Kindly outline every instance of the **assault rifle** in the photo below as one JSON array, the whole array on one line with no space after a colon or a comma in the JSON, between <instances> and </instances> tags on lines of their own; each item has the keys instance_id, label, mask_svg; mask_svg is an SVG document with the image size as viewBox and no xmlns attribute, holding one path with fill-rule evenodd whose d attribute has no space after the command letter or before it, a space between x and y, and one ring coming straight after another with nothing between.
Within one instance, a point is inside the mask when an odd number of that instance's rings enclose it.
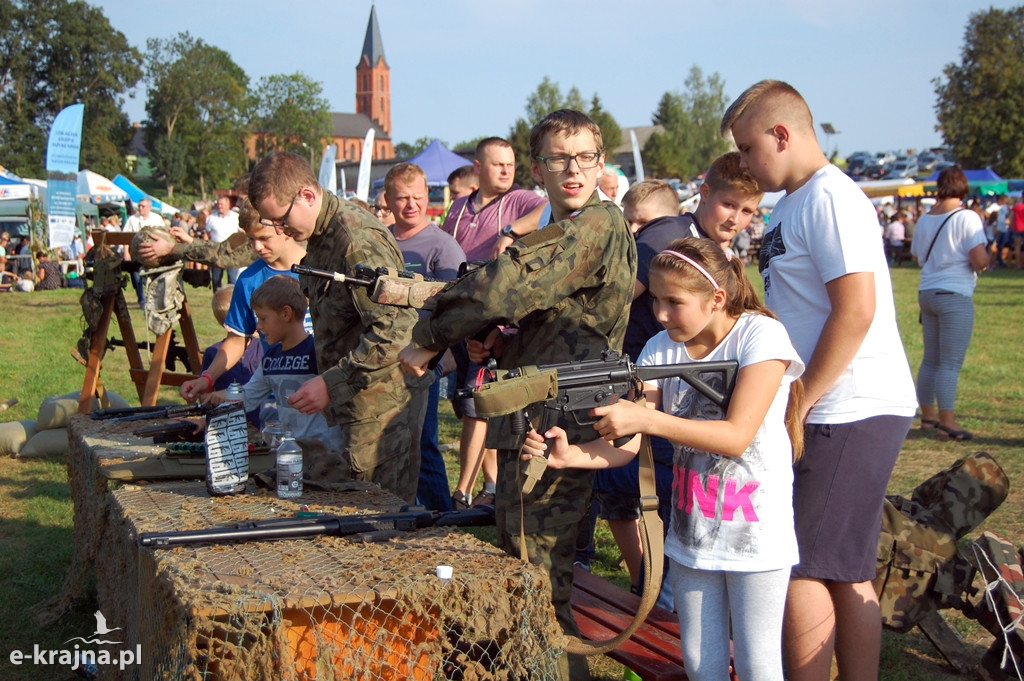
<instances>
[{"instance_id":1,"label":"assault rifle","mask_svg":"<svg viewBox=\"0 0 1024 681\"><path fill-rule=\"evenodd\" d=\"M593 425L598 420L590 415L590 410L596 407L609 405L632 392L639 397L644 381L678 377L726 411L734 385L738 365L736 361L703 362L645 367L637 367L628 357L613 350L605 350L600 359L569 363L515 368L495 380L471 391L478 416L486 418L510 414L512 434L526 434L532 425L540 433L544 433L562 417L570 416L580 426ZM529 461L523 492L530 492L543 473L547 463L546 457L535 456ZM705 380L704 375L711 373L721 376L721 382L716 386ZM628 436L613 440L613 446L622 447L632 438ZM527 409L534 412L535 420L531 420Z\"/></svg>"},{"instance_id":2,"label":"assault rifle","mask_svg":"<svg viewBox=\"0 0 1024 681\"><path fill-rule=\"evenodd\" d=\"M515 368L470 392L479 417L511 415L513 434L525 434L529 429L526 408L539 404L543 406L537 431L543 433L561 417L571 415L577 425L591 425L597 421L588 414L593 407L610 405L633 390L637 395L641 394L643 382L666 378L680 378L725 411L734 386L738 364L735 360L642 367L636 366L628 357L613 350L605 350L600 359L568 363ZM714 386L703 377L708 374L721 375L721 382ZM621 438L613 444L620 447L631 438Z\"/></svg>"},{"instance_id":3,"label":"assault rifle","mask_svg":"<svg viewBox=\"0 0 1024 681\"><path fill-rule=\"evenodd\" d=\"M397 533L435 526L463 527L495 525L494 506L482 505L466 509L444 512L428 510L421 506L405 507L397 513L388 513L340 516L324 514L302 515L292 518L277 518L244 522L232 526L191 531L141 533L139 543L144 547L164 548L195 543L297 538L320 535L348 536L370 533L372 539L387 538Z\"/></svg>"},{"instance_id":4,"label":"assault rifle","mask_svg":"<svg viewBox=\"0 0 1024 681\"><path fill-rule=\"evenodd\" d=\"M428 279L417 273L381 267L376 269L362 265L357 266L353 277L343 273L319 269L302 265L293 265L290 270L295 273L327 279L349 285L361 286L369 289L369 296L372 301L381 304L430 310L435 308L435 298L449 282Z\"/></svg>"}]
</instances>

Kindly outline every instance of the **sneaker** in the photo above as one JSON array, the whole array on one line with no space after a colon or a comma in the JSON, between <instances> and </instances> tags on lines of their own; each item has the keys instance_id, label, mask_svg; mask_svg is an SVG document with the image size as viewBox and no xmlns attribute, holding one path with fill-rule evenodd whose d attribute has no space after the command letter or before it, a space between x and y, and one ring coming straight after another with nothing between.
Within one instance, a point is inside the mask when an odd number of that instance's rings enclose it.
<instances>
[{"instance_id":1,"label":"sneaker","mask_svg":"<svg viewBox=\"0 0 1024 681\"><path fill-rule=\"evenodd\" d=\"M465 493L460 490L457 490L451 494L451 498L453 506L456 510L466 509L470 507L470 498Z\"/></svg>"},{"instance_id":2,"label":"sneaker","mask_svg":"<svg viewBox=\"0 0 1024 681\"><path fill-rule=\"evenodd\" d=\"M475 497L472 502L473 507L488 505L494 506L495 500L495 493L483 491Z\"/></svg>"}]
</instances>

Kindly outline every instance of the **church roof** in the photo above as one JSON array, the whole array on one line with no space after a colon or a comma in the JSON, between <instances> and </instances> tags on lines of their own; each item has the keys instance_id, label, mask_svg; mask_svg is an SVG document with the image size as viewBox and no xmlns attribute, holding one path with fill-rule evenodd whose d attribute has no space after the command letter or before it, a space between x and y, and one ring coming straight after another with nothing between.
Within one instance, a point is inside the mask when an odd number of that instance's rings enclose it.
<instances>
[{"instance_id":1,"label":"church roof","mask_svg":"<svg viewBox=\"0 0 1024 681\"><path fill-rule=\"evenodd\" d=\"M361 56L367 58L370 66L376 65L377 61L382 59L386 62L382 40L374 6L371 6L371 11L364 40Z\"/></svg>"},{"instance_id":2,"label":"church roof","mask_svg":"<svg viewBox=\"0 0 1024 681\"><path fill-rule=\"evenodd\" d=\"M334 137L363 138L372 126L375 130L375 139L391 139L380 125L370 119L367 115L360 113L345 113L331 112L333 132Z\"/></svg>"}]
</instances>

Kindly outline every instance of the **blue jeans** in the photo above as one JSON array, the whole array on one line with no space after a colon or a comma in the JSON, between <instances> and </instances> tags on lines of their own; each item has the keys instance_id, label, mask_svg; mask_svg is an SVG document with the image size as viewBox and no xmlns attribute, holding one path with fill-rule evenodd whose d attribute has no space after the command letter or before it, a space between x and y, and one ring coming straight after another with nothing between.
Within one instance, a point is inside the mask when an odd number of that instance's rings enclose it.
<instances>
[{"instance_id":1,"label":"blue jeans","mask_svg":"<svg viewBox=\"0 0 1024 681\"><path fill-rule=\"evenodd\" d=\"M955 292L936 289L919 291L924 351L921 365L918 373L917 390L918 401L922 405L937 405L939 410L950 411L954 409L959 374L964 361L973 330L974 310L972 298Z\"/></svg>"},{"instance_id":2,"label":"blue jeans","mask_svg":"<svg viewBox=\"0 0 1024 681\"><path fill-rule=\"evenodd\" d=\"M449 511L453 510L447 474L444 460L438 446L438 414L440 378L435 375L435 380L429 387L426 414L420 440L421 460L417 491L417 503L430 510Z\"/></svg>"}]
</instances>

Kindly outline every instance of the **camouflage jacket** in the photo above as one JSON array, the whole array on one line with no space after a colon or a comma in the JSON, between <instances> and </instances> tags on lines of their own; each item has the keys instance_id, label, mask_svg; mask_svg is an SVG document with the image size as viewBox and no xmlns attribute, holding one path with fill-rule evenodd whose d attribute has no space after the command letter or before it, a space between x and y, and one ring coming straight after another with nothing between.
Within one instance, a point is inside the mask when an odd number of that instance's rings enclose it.
<instances>
[{"instance_id":1,"label":"camouflage jacket","mask_svg":"<svg viewBox=\"0 0 1024 681\"><path fill-rule=\"evenodd\" d=\"M637 256L635 242L617 206L599 201L595 192L583 209L570 218L549 225L512 244L499 258L463 277L440 295L435 313L417 324L412 335L415 345L439 351L491 325L502 323L515 323L520 328L505 349L500 363L504 369L530 364L548 364L598 358L605 348L621 349L635 282ZM562 423L573 442L594 438L592 429L582 429L571 423ZM513 448L518 446L505 427L498 423L497 431L502 447Z\"/></svg>"},{"instance_id":2,"label":"camouflage jacket","mask_svg":"<svg viewBox=\"0 0 1024 681\"><path fill-rule=\"evenodd\" d=\"M358 394L391 394L382 385L404 381L397 361L399 352L409 341L412 328L418 318L416 309L377 304L371 301L364 287L354 287L303 274L298 281L308 299L313 323L317 359L332 401L324 413L331 425L370 418L382 405L373 406L372 400L353 400ZM403 269L404 260L393 236L375 217L361 208L325 192L322 207L313 233L307 243L307 254L302 264L316 268L353 274L357 265Z\"/></svg>"},{"instance_id":3,"label":"camouflage jacket","mask_svg":"<svg viewBox=\"0 0 1024 681\"><path fill-rule=\"evenodd\" d=\"M244 233L238 232L222 242L214 242L200 239L196 239L189 244L175 243L173 253L181 259L198 262L223 269L245 267L254 263L259 257L255 251Z\"/></svg>"}]
</instances>

